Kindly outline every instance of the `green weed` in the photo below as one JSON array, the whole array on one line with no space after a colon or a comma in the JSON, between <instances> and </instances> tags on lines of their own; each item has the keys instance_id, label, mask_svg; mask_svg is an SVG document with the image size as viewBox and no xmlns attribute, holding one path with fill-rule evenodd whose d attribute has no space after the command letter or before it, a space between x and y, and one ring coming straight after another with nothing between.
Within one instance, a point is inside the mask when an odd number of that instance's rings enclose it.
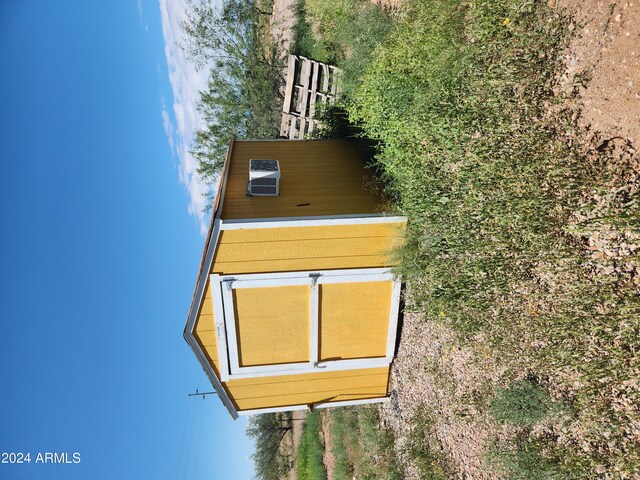
<instances>
[{"instance_id":1,"label":"green weed","mask_svg":"<svg viewBox=\"0 0 640 480\"><path fill-rule=\"evenodd\" d=\"M490 411L494 419L501 423L507 423L516 427L525 428L529 428L547 416L562 411L562 407L558 404L552 401L548 394L539 386L528 380L522 380L510 386L509 388L501 390L491 403Z\"/></svg>"},{"instance_id":2,"label":"green weed","mask_svg":"<svg viewBox=\"0 0 640 480\"><path fill-rule=\"evenodd\" d=\"M640 379L640 298L632 276L594 274L595 264L582 246L593 232L612 230L628 236L640 234L638 192L617 184L626 165L615 165L604 149L585 159L576 128L552 88L568 36L561 18L540 1L496 0L485 2L454 0L409 0L390 29L381 29L366 50L343 105L353 123L381 147L376 158L390 196L410 220L400 270L410 282L412 294L408 308L454 327L463 342L481 339L515 372L531 371L547 378L570 397L578 428L568 432L567 456L576 455L594 469L606 457L606 469L640 475L640 443L634 426L639 423ZM306 1L306 12L316 25L313 31L337 60L345 62L358 30L350 15L368 1L346 0L335 2ZM624 259L610 259L611 266L633 272L637 254ZM523 458L534 458L530 450L518 447ZM327 38L339 38L343 30L345 40L329 45ZM532 422L536 419L520 415L520 422Z\"/></svg>"},{"instance_id":3,"label":"green weed","mask_svg":"<svg viewBox=\"0 0 640 480\"><path fill-rule=\"evenodd\" d=\"M422 478L433 480L445 480L456 476L450 465L440 443L437 438L433 429L433 422L431 417L431 413L421 409L416 418L410 435L408 447L408 454L418 467Z\"/></svg>"},{"instance_id":4,"label":"green weed","mask_svg":"<svg viewBox=\"0 0 640 480\"><path fill-rule=\"evenodd\" d=\"M404 15L377 51L346 106L352 120L383 147L376 159L383 167L388 190L410 221L400 269L413 285L410 308L450 324L466 342L480 333L513 369L540 371L571 393L586 434L579 439L590 446L579 454L596 459L604 450L619 469L636 472L640 456L640 447L632 431L639 414L629 405L640 403L640 389L634 381L640 374L637 334L640 330L640 299L633 285L621 277L592 275L593 264L578 246L584 236L604 227L639 234L637 193L611 186L614 175L604 161L587 163L575 141L574 129L563 113L549 116L549 106L559 102L550 90L559 67L558 58L567 38L562 21L541 2L506 0L480 2L432 0L410 2ZM585 219L570 230L578 211ZM605 432L610 436L605 447L602 440ZM625 400L615 399L623 389Z\"/></svg>"},{"instance_id":5,"label":"green weed","mask_svg":"<svg viewBox=\"0 0 640 480\"><path fill-rule=\"evenodd\" d=\"M390 15L379 7L365 0L340 0L329 2L321 0L298 0L296 5L297 19L295 31L293 52L336 65L343 70L342 89L347 92L351 91L362 76L366 67L372 59L375 50L384 40L391 29L392 23Z\"/></svg>"},{"instance_id":6,"label":"green weed","mask_svg":"<svg viewBox=\"0 0 640 480\"><path fill-rule=\"evenodd\" d=\"M377 410L372 407L362 407L360 408L343 408L330 411L322 414L330 415L332 419L331 433L333 441L333 453L335 457L334 477L338 480L350 480L354 477L369 480L400 480L402 476L396 462L394 450L394 439L390 432L379 426L379 421Z\"/></svg>"},{"instance_id":7,"label":"green weed","mask_svg":"<svg viewBox=\"0 0 640 480\"><path fill-rule=\"evenodd\" d=\"M320 441L320 427L318 413L310 413L306 417L303 427L302 435L299 447L296 456L296 478L299 480L326 480L327 476L325 467L323 461L323 447Z\"/></svg>"},{"instance_id":8,"label":"green weed","mask_svg":"<svg viewBox=\"0 0 640 480\"><path fill-rule=\"evenodd\" d=\"M514 444L496 443L489 452L488 457L489 462L502 474L504 479L515 480L566 480L584 478L570 468L563 466L558 458L550 458L544 454L542 447L538 443L519 440Z\"/></svg>"}]
</instances>

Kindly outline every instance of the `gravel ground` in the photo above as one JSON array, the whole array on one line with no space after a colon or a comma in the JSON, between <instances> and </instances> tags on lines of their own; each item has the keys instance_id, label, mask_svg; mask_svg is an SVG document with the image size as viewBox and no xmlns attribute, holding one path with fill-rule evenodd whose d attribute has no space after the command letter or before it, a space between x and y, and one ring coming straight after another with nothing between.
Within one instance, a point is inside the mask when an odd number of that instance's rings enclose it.
<instances>
[{"instance_id":1,"label":"gravel ground","mask_svg":"<svg viewBox=\"0 0 640 480\"><path fill-rule=\"evenodd\" d=\"M452 461L451 469L457 473L459 478L490 479L483 464L487 440L500 435L499 427L476 407L504 372L498 361L492 357L491 352L478 350L471 346L463 346L457 343L454 335L441 324L433 321L428 321L419 314L409 313L404 315L404 323L398 353L392 369L391 382L393 390L391 402L381 407L382 422L396 435L396 451L405 469L406 479L420 479L420 473L416 465L409 460L405 452L409 446L411 431L420 412L427 412L432 422L431 433L440 444L444 454Z\"/></svg>"},{"instance_id":2,"label":"gravel ground","mask_svg":"<svg viewBox=\"0 0 640 480\"><path fill-rule=\"evenodd\" d=\"M434 318L425 319L420 313L406 313L397 357L393 364L391 376L392 402L381 407L382 422L396 435L396 450L408 480L421 478L418 466L408 458L407 451L412 441L411 432L418 416L426 412L430 419L430 435L436 439L457 478L468 479L492 479L484 462L489 439L507 435L479 408L505 377L513 378L516 372L507 372L503 362L490 351L479 346L485 343L481 338L464 345L458 343L454 334ZM592 149L606 147L627 167L624 181L634 193L640 181L640 158L637 153L640 142L640 1L547 0L549 5L571 20L569 25L573 38L564 54L565 68L559 74L555 92L576 110L581 140ZM595 261L602 257L623 256L636 252L637 238L630 239L616 231L602 231L590 236L584 246ZM288 45L293 19L291 12L292 0L275 0L273 35ZM387 8L398 8L403 0L371 0ZM629 274L640 287L640 271L635 270ZM326 443L328 426L323 424ZM585 151L586 159L593 152Z\"/></svg>"},{"instance_id":3,"label":"gravel ground","mask_svg":"<svg viewBox=\"0 0 640 480\"><path fill-rule=\"evenodd\" d=\"M436 438L458 478L491 479L483 462L488 439L506 435L493 421L476 408L506 375L512 378L518 373L506 371L499 358L494 358L491 351L482 351L481 341L459 346L455 336L435 319L426 319L418 313L405 314L402 336L397 357L392 368L393 402L381 408L383 421L397 436L396 450L405 467L408 480L421 478L417 466L408 459L406 453L417 416L422 411L428 412L431 420L431 435ZM630 193L637 192L640 176L640 157L637 152L640 141L640 1L548 0L549 5L568 19L572 38L567 49L563 54L565 67L559 74L555 91L576 113L578 129L576 133L586 146L584 154L587 161L598 149L607 148L613 163L624 166L616 186L625 185ZM618 262L626 268L631 264L632 272L600 271L617 267L597 265L600 260L633 255L640 247L637 237L631 238L629 233L603 229L591 235L584 245L594 262L594 274L629 275L632 281L640 286L640 272L636 263Z\"/></svg>"}]
</instances>

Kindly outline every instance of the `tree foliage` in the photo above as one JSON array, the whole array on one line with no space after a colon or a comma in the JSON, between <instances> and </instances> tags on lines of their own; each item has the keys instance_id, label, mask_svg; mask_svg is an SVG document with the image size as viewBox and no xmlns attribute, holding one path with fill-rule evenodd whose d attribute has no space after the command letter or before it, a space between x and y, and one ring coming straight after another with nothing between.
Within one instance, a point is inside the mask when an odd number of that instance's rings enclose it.
<instances>
[{"instance_id":1,"label":"tree foliage","mask_svg":"<svg viewBox=\"0 0 640 480\"><path fill-rule=\"evenodd\" d=\"M207 90L201 92L198 108L205 122L205 127L197 131L192 146L192 153L199 164L198 174L208 181L213 181L221 168L230 138L275 138L278 133L282 97L281 90L284 83L281 46L272 40L269 28L272 5L272 0L225 0L219 8L214 0L190 0L190 8L183 26L187 35L185 49L198 69L210 68Z\"/></svg>"},{"instance_id":2,"label":"tree foliage","mask_svg":"<svg viewBox=\"0 0 640 480\"><path fill-rule=\"evenodd\" d=\"M254 439L256 445L254 454L252 456L257 478L264 480L277 480L288 473L293 464L293 458L281 449L281 444L285 436L292 428L292 419L290 413L273 413L256 415L249 418L247 429L248 436Z\"/></svg>"}]
</instances>

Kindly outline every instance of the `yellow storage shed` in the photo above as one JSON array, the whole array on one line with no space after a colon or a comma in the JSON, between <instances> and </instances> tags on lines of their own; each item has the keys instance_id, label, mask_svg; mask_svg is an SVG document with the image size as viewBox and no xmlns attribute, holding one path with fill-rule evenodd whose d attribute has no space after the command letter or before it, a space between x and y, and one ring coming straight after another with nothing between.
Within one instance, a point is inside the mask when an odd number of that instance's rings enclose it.
<instances>
[{"instance_id":1,"label":"yellow storage shed","mask_svg":"<svg viewBox=\"0 0 640 480\"><path fill-rule=\"evenodd\" d=\"M385 199L371 188L374 180L350 142L340 140L259 140L233 141L228 150L184 335L226 408L235 419L237 415L378 402L388 397L389 368L394 356L400 297L400 280L392 275L390 253L402 240L407 218L385 214Z\"/></svg>"}]
</instances>

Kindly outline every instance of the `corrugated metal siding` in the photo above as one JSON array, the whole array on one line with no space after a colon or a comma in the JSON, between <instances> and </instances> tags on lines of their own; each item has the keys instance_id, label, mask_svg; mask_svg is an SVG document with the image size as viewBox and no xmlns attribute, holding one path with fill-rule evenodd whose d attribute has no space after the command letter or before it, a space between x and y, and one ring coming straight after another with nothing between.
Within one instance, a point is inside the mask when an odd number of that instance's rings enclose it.
<instances>
[{"instance_id":1,"label":"corrugated metal siding","mask_svg":"<svg viewBox=\"0 0 640 480\"><path fill-rule=\"evenodd\" d=\"M384 201L380 195L372 191L373 175L364 168L362 160L352 146L347 141L238 141L234 142L221 215L222 220L235 219L375 213L383 211ZM281 170L280 195L275 197L246 197L250 159L274 159L279 161Z\"/></svg>"}]
</instances>

